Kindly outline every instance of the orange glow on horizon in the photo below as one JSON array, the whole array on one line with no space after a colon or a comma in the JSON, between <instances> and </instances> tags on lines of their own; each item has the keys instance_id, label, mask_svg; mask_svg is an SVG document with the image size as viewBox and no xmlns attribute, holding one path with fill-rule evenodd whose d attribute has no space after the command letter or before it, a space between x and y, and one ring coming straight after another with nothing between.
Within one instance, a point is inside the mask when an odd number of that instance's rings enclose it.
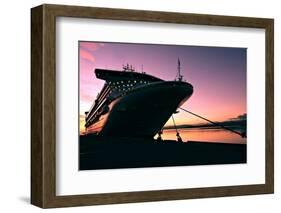
<instances>
[{"instance_id":1,"label":"orange glow on horizon","mask_svg":"<svg viewBox=\"0 0 281 213\"><path fill-rule=\"evenodd\" d=\"M80 129L80 135L84 133L85 131L85 126L84 128L85 122L85 116L84 115L80 115L79 117L80 121L79 119L80 126L79 124L80 128L79 131Z\"/></svg>"}]
</instances>

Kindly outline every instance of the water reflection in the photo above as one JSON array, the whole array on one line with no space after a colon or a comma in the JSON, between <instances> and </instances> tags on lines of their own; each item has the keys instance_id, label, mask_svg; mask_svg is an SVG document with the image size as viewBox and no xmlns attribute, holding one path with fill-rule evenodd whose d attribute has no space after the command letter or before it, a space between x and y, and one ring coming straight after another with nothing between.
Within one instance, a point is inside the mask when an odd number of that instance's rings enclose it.
<instances>
[{"instance_id":1,"label":"water reflection","mask_svg":"<svg viewBox=\"0 0 281 213\"><path fill-rule=\"evenodd\" d=\"M184 142L189 141L211 142L232 143L245 144L246 142L246 138L242 138L242 137L236 134L226 130L218 128L182 128L177 130L179 131L181 137ZM163 140L176 140L176 130L174 129L165 129L163 130L163 134L162 136Z\"/></svg>"}]
</instances>

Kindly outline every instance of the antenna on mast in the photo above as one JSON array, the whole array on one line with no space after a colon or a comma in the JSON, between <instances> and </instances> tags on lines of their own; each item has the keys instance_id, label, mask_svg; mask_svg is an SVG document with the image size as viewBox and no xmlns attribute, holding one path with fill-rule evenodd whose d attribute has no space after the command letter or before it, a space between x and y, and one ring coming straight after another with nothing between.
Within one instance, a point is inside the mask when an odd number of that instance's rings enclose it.
<instances>
[{"instance_id":1,"label":"antenna on mast","mask_svg":"<svg viewBox=\"0 0 281 213\"><path fill-rule=\"evenodd\" d=\"M178 70L176 80L181 81L183 81L183 75L181 75L181 67L180 60L178 57L178 63L177 72Z\"/></svg>"}]
</instances>

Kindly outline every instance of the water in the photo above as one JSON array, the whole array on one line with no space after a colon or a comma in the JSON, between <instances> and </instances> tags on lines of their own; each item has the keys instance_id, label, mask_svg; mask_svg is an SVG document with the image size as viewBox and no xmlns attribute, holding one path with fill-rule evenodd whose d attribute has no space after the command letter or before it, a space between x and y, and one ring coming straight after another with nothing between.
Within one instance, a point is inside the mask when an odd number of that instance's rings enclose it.
<instances>
[{"instance_id":1,"label":"water","mask_svg":"<svg viewBox=\"0 0 281 213\"><path fill-rule=\"evenodd\" d=\"M220 128L182 128L177 130L179 132L181 137L184 142L189 141L212 142L230 143L241 144L246 144L246 138L243 138L237 134L231 132ZM162 138L165 140L176 140L176 130L174 129L164 129L163 132ZM238 129L235 130L239 131L239 129L237 130Z\"/></svg>"}]
</instances>

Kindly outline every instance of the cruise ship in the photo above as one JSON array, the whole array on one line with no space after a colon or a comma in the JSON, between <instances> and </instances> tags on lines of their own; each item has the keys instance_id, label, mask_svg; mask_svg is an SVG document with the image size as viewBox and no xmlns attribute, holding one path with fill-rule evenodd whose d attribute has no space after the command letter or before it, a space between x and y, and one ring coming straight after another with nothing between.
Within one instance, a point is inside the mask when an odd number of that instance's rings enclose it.
<instances>
[{"instance_id":1,"label":"cruise ship","mask_svg":"<svg viewBox=\"0 0 281 213\"><path fill-rule=\"evenodd\" d=\"M116 137L147 138L153 138L157 133L161 132L163 127L168 120L177 110L193 93L193 86L189 83L185 81L180 73L180 62L178 59L178 71L176 79L170 81L166 81L154 76L148 74L144 72L138 72L130 65L125 65L122 70L95 69L95 74L97 78L105 81L104 85L96 98L89 111L85 112L85 134L96 134L101 136Z\"/></svg>"}]
</instances>

